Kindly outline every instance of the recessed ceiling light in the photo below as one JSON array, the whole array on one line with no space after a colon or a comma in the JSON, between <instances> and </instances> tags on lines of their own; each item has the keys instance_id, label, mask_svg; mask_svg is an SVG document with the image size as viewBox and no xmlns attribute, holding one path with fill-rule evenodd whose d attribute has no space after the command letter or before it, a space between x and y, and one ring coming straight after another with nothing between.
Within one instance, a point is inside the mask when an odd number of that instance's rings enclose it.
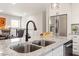
<instances>
[{"instance_id":1,"label":"recessed ceiling light","mask_svg":"<svg viewBox=\"0 0 79 59\"><path fill-rule=\"evenodd\" d=\"M0 10L0 12L3 12L3 10Z\"/></svg>"}]
</instances>

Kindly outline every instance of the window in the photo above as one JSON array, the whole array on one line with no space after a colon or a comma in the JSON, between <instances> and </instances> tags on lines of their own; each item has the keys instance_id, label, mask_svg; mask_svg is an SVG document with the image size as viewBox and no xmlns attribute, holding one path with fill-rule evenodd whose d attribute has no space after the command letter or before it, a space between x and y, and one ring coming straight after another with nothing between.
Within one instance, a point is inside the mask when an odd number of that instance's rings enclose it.
<instances>
[{"instance_id":1,"label":"window","mask_svg":"<svg viewBox=\"0 0 79 59\"><path fill-rule=\"evenodd\" d=\"M20 21L18 20L11 20L11 27L14 28L20 27L19 26Z\"/></svg>"}]
</instances>

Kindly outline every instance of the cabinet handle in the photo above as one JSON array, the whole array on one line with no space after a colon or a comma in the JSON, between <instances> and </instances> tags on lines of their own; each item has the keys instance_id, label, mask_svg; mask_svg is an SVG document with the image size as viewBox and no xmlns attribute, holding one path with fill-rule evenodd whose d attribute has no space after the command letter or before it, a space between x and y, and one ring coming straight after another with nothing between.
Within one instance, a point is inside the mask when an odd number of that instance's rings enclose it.
<instances>
[{"instance_id":1,"label":"cabinet handle","mask_svg":"<svg viewBox=\"0 0 79 59\"><path fill-rule=\"evenodd\" d=\"M75 43L79 43L77 42L72 42Z\"/></svg>"},{"instance_id":2,"label":"cabinet handle","mask_svg":"<svg viewBox=\"0 0 79 59\"><path fill-rule=\"evenodd\" d=\"M72 48L75 50L77 50L77 48Z\"/></svg>"},{"instance_id":3,"label":"cabinet handle","mask_svg":"<svg viewBox=\"0 0 79 59\"><path fill-rule=\"evenodd\" d=\"M77 38L77 36L74 36L74 38Z\"/></svg>"}]
</instances>

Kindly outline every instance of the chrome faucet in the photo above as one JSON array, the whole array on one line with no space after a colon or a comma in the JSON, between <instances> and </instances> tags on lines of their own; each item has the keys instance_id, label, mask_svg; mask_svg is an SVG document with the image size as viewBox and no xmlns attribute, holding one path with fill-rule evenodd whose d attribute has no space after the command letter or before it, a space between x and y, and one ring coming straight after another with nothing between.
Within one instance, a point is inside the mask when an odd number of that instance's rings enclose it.
<instances>
[{"instance_id":1,"label":"chrome faucet","mask_svg":"<svg viewBox=\"0 0 79 59\"><path fill-rule=\"evenodd\" d=\"M31 20L27 22L26 27L26 40L27 42L30 37L31 39L31 36L29 36L28 29L28 25L31 21L32 24L33 22L34 30L37 30L36 26L34 22L34 21Z\"/></svg>"}]
</instances>

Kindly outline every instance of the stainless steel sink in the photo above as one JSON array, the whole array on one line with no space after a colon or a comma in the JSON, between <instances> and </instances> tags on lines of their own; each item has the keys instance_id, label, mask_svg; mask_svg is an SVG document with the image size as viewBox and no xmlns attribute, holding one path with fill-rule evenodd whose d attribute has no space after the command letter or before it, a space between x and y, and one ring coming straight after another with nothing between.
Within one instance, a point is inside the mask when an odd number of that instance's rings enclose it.
<instances>
[{"instance_id":1,"label":"stainless steel sink","mask_svg":"<svg viewBox=\"0 0 79 59\"><path fill-rule=\"evenodd\" d=\"M22 53L26 53L33 52L41 48L42 47L48 46L48 45L56 43L54 42L56 41L52 41L40 40L36 40L31 43L33 44L19 44L10 46L10 49L12 49L17 52Z\"/></svg>"},{"instance_id":2,"label":"stainless steel sink","mask_svg":"<svg viewBox=\"0 0 79 59\"><path fill-rule=\"evenodd\" d=\"M32 44L35 44L41 46L47 46L51 44L54 44L55 42L56 41L52 41L40 40L35 40L37 41L33 41Z\"/></svg>"},{"instance_id":3,"label":"stainless steel sink","mask_svg":"<svg viewBox=\"0 0 79 59\"><path fill-rule=\"evenodd\" d=\"M10 49L12 49L16 51L16 52L23 53L27 53L35 51L41 48L41 47L30 44L22 45L23 44L19 45L15 45L10 47Z\"/></svg>"}]
</instances>

